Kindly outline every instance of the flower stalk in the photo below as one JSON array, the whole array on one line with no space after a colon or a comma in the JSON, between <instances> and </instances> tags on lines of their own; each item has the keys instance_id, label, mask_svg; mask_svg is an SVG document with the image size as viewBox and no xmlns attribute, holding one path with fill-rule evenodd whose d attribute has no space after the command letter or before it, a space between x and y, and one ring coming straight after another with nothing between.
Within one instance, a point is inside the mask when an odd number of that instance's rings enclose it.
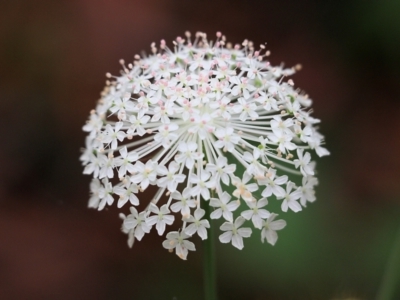
<instances>
[{"instance_id":1,"label":"flower stalk","mask_svg":"<svg viewBox=\"0 0 400 300\"><path fill-rule=\"evenodd\" d=\"M400 227L397 232L393 246L391 250L390 256L387 262L378 292L376 299L379 300L389 300L394 299L396 292L400 291L399 287L400 275Z\"/></svg>"},{"instance_id":2,"label":"flower stalk","mask_svg":"<svg viewBox=\"0 0 400 300\"><path fill-rule=\"evenodd\" d=\"M217 283L216 260L215 238L214 227L212 226L208 230L208 238L203 241L203 274L204 290L205 300L217 300ZM211 213L209 205L206 205L206 214L208 220ZM212 225L212 219L209 224Z\"/></svg>"}]
</instances>

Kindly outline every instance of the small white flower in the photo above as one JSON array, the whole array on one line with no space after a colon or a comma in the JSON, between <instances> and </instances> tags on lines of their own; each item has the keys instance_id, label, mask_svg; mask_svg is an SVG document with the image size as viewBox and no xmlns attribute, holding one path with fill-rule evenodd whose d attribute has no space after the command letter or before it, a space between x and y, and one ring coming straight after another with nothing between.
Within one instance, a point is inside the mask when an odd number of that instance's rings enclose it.
<instances>
[{"instance_id":1,"label":"small white flower","mask_svg":"<svg viewBox=\"0 0 400 300\"><path fill-rule=\"evenodd\" d=\"M297 149L297 151L298 159L294 160L295 166L297 168L301 167L300 168L301 172L305 177L307 176L314 175L314 171L313 170L309 165L311 158L310 154L307 152L303 155L304 149Z\"/></svg>"},{"instance_id":2,"label":"small white flower","mask_svg":"<svg viewBox=\"0 0 400 300\"><path fill-rule=\"evenodd\" d=\"M261 236L261 241L264 242L265 238L270 245L275 245L276 242L278 238L276 231L279 230L283 229L286 225L286 221L282 220L278 220L274 221L274 219L279 215L272 213L268 218L267 220L263 220Z\"/></svg>"},{"instance_id":3,"label":"small white flower","mask_svg":"<svg viewBox=\"0 0 400 300\"><path fill-rule=\"evenodd\" d=\"M198 147L196 143L192 142L187 143L183 142L179 144L178 149L181 153L175 156L175 160L179 163L184 163L187 169L192 169L196 160L200 159L204 156L203 155L197 152L195 152L197 148Z\"/></svg>"},{"instance_id":4,"label":"small white flower","mask_svg":"<svg viewBox=\"0 0 400 300\"><path fill-rule=\"evenodd\" d=\"M239 80L239 77L235 76L231 77L230 77L229 81L235 84L234 88L232 90L232 95L235 96L242 94L243 94L244 98L246 99L250 98L250 92L254 91L255 89L255 87L250 84L248 79L244 77L241 77Z\"/></svg>"},{"instance_id":5,"label":"small white flower","mask_svg":"<svg viewBox=\"0 0 400 300\"><path fill-rule=\"evenodd\" d=\"M209 134L210 133L214 132L215 128L216 127L210 124L212 124L212 120L211 116L207 113L201 115L193 114L192 119L193 126L192 127L188 129L188 132L193 134L197 133L200 139L203 140L207 138Z\"/></svg>"},{"instance_id":6,"label":"small white flower","mask_svg":"<svg viewBox=\"0 0 400 300\"><path fill-rule=\"evenodd\" d=\"M233 111L238 114L239 112L240 114L239 119L243 122L245 122L249 115L250 119L256 119L258 116L257 111L256 113L257 107L255 103L249 103L243 98L238 98L237 100L239 104L233 107Z\"/></svg>"},{"instance_id":7,"label":"small white flower","mask_svg":"<svg viewBox=\"0 0 400 300\"><path fill-rule=\"evenodd\" d=\"M114 128L109 124L106 125L105 135L103 137L102 142L106 144L111 144L111 149L116 149L118 144L118 141L122 142L124 139L126 135L123 131L120 131L123 126L123 122L118 122L115 124L115 128Z\"/></svg>"},{"instance_id":8,"label":"small white flower","mask_svg":"<svg viewBox=\"0 0 400 300\"><path fill-rule=\"evenodd\" d=\"M184 232L180 232L172 231L174 232L169 232L166 237L168 238L163 243L163 247L166 249L171 250L175 249L176 255L181 258L181 259L186 260L188 253L188 251L195 251L195 247L193 243L189 241L185 240L191 236L188 235Z\"/></svg>"},{"instance_id":9,"label":"small white flower","mask_svg":"<svg viewBox=\"0 0 400 300\"><path fill-rule=\"evenodd\" d=\"M326 148L322 147L321 146L321 145L323 138L319 133L314 130L313 129L313 134L307 139L308 143L309 144L311 149L315 149L316 152L318 156L322 157L323 156L329 155L330 153Z\"/></svg>"},{"instance_id":10,"label":"small white flower","mask_svg":"<svg viewBox=\"0 0 400 300\"><path fill-rule=\"evenodd\" d=\"M294 132L297 136L302 142L306 143L308 139L309 139L312 134L312 130L310 126L311 125L306 125L303 129L299 124L295 124L294 127Z\"/></svg>"},{"instance_id":11,"label":"small white flower","mask_svg":"<svg viewBox=\"0 0 400 300\"><path fill-rule=\"evenodd\" d=\"M205 201L210 199L210 190L208 190L214 186L214 182L210 181L209 181L211 174L208 172L204 171L199 175L195 174L191 174L189 178L189 182L195 185L191 190L192 196L201 195Z\"/></svg>"},{"instance_id":12,"label":"small white flower","mask_svg":"<svg viewBox=\"0 0 400 300\"><path fill-rule=\"evenodd\" d=\"M230 120L231 118L231 110L232 110L229 105L231 100L225 96L221 99L221 100L209 103L210 108L213 111L211 115L214 118L221 118L226 121Z\"/></svg>"},{"instance_id":13,"label":"small white flower","mask_svg":"<svg viewBox=\"0 0 400 300\"><path fill-rule=\"evenodd\" d=\"M167 148L171 145L171 141L172 142L178 138L178 135L173 131L175 131L179 128L177 124L171 123L173 124L167 124L161 125L158 129L159 132L154 136L154 140L160 143L164 146L163 147Z\"/></svg>"},{"instance_id":14,"label":"small white flower","mask_svg":"<svg viewBox=\"0 0 400 300\"><path fill-rule=\"evenodd\" d=\"M303 177L302 182L302 186L297 189L301 192L300 202L303 207L306 207L307 202L313 203L316 200L314 186L315 186L319 183L318 182L317 178L313 177Z\"/></svg>"},{"instance_id":15,"label":"small white flower","mask_svg":"<svg viewBox=\"0 0 400 300\"><path fill-rule=\"evenodd\" d=\"M245 172L243 174L243 179L241 180L240 178L234 177L232 179L232 184L237 187L236 188L233 193L233 196L240 198L240 197L244 199L246 201L253 201L253 196L252 192L254 192L258 189L258 185L255 183L246 184L251 180L251 176L249 173Z\"/></svg>"},{"instance_id":16,"label":"small white flower","mask_svg":"<svg viewBox=\"0 0 400 300\"><path fill-rule=\"evenodd\" d=\"M191 224L185 228L185 233L186 233L191 236L197 232L201 239L203 240L207 239L207 232L206 228L210 228L209 220L205 219L200 219L205 216L205 211L202 209L196 209L194 212L194 216L189 216L189 218L183 220L185 221L193 224Z\"/></svg>"},{"instance_id":17,"label":"small white flower","mask_svg":"<svg viewBox=\"0 0 400 300\"><path fill-rule=\"evenodd\" d=\"M98 208L100 200L101 199L99 195L100 194L100 190L102 187L101 183L100 182L97 178L94 178L90 184L90 188L91 196L89 200L88 207L91 208Z\"/></svg>"},{"instance_id":18,"label":"small white flower","mask_svg":"<svg viewBox=\"0 0 400 300\"><path fill-rule=\"evenodd\" d=\"M256 101L261 104L266 111L274 110L277 111L279 110L277 105L277 101L272 97L269 96L265 93L261 91L259 91L260 96L256 98Z\"/></svg>"},{"instance_id":19,"label":"small white flower","mask_svg":"<svg viewBox=\"0 0 400 300\"><path fill-rule=\"evenodd\" d=\"M176 174L176 172L180 169L180 165L178 164L174 161L172 161L169 165L168 169L164 166L159 166L157 171L159 175L164 176L157 180L157 185L160 187L167 187L170 192L175 192L176 188L177 188L178 184L184 182L186 175L182 174Z\"/></svg>"},{"instance_id":20,"label":"small white flower","mask_svg":"<svg viewBox=\"0 0 400 300\"><path fill-rule=\"evenodd\" d=\"M118 186L114 187L114 193L120 196L117 206L120 208L124 205L129 201L131 204L136 206L139 205L139 200L135 194L139 193L138 192L138 187L135 183L131 183L130 181L125 180L126 184L122 186Z\"/></svg>"},{"instance_id":21,"label":"small white flower","mask_svg":"<svg viewBox=\"0 0 400 300\"><path fill-rule=\"evenodd\" d=\"M145 212L141 212L139 215L137 211L134 207L130 207L130 210L131 214L124 218L123 225L123 231L127 231L131 233L132 236L130 238L128 242L129 246L132 247L135 238L140 241L143 237L145 233L149 233L151 228L146 222L145 219Z\"/></svg>"},{"instance_id":22,"label":"small white flower","mask_svg":"<svg viewBox=\"0 0 400 300\"><path fill-rule=\"evenodd\" d=\"M100 179L107 177L111 179L112 178L114 177L114 172L113 170L115 166L114 157L113 153L111 152L109 152L108 156L102 155L104 154L99 154L100 165L101 165L99 176Z\"/></svg>"},{"instance_id":23,"label":"small white flower","mask_svg":"<svg viewBox=\"0 0 400 300\"><path fill-rule=\"evenodd\" d=\"M157 173L156 171L158 166L156 162L150 160L148 160L145 166L142 162L138 161L136 163L133 167L133 172L137 173L131 177L131 181L137 184L140 183L140 187L144 190L148 187L150 183L154 183L155 182L157 177Z\"/></svg>"},{"instance_id":24,"label":"small white flower","mask_svg":"<svg viewBox=\"0 0 400 300\"><path fill-rule=\"evenodd\" d=\"M148 91L148 92L146 95L142 92L139 93L140 97L137 100L137 104L135 108L137 111L138 109L138 114L139 116L145 114L149 109L151 105L155 105L158 102L156 94L154 91ZM132 121L134 120L131 120L132 124L133 123Z\"/></svg>"},{"instance_id":25,"label":"small white flower","mask_svg":"<svg viewBox=\"0 0 400 300\"><path fill-rule=\"evenodd\" d=\"M264 197L269 197L273 194L278 197L282 197L285 195L285 191L281 186L281 185L286 184L288 180L288 176L285 175L275 178L276 174L276 170L272 169L271 169L266 173L265 177L259 179L258 182L260 185L264 185L267 187L263 190L262 195Z\"/></svg>"},{"instance_id":26,"label":"small white flower","mask_svg":"<svg viewBox=\"0 0 400 300\"><path fill-rule=\"evenodd\" d=\"M219 199L215 198L211 198L210 202L210 206L218 208L210 214L211 219L218 219L222 216L223 216L225 220L232 222L233 222L233 216L232 211L235 211L240 205L240 201L238 200L231 202L229 202L231 198L231 196L226 192L224 192L220 197Z\"/></svg>"},{"instance_id":27,"label":"small white flower","mask_svg":"<svg viewBox=\"0 0 400 300\"><path fill-rule=\"evenodd\" d=\"M130 93L127 93L122 97L117 98L114 102L114 106L111 107L110 110L113 113L117 113L118 115L118 119L121 120L126 120L126 112L127 110L132 111L134 110L134 105L132 101L130 101L131 95Z\"/></svg>"},{"instance_id":28,"label":"small white flower","mask_svg":"<svg viewBox=\"0 0 400 300\"><path fill-rule=\"evenodd\" d=\"M119 166L118 173L119 178L123 178L127 172L133 173L135 169L134 168L132 164L132 162L134 162L138 160L138 155L137 153L133 151L128 153L127 148L126 146L119 150L120 154L120 156L114 160L115 164L115 166Z\"/></svg>"},{"instance_id":29,"label":"small white flower","mask_svg":"<svg viewBox=\"0 0 400 300\"><path fill-rule=\"evenodd\" d=\"M275 116L271 122L270 121L272 131L276 136L280 136L285 134L290 136L294 134L293 133L290 128L294 125L294 123L292 119L290 119L282 120L281 116Z\"/></svg>"},{"instance_id":30,"label":"small white flower","mask_svg":"<svg viewBox=\"0 0 400 300\"><path fill-rule=\"evenodd\" d=\"M260 163L261 151L258 147L253 149L253 154L247 151L243 153L243 159L248 162L250 163L246 171L249 174L257 176L258 175L263 173L266 168Z\"/></svg>"},{"instance_id":31,"label":"small white flower","mask_svg":"<svg viewBox=\"0 0 400 300\"><path fill-rule=\"evenodd\" d=\"M298 147L291 141L293 138L293 136L284 131L283 131L278 130L268 135L269 140L278 145L278 149L283 153L285 153L290 150L294 150Z\"/></svg>"},{"instance_id":32,"label":"small white flower","mask_svg":"<svg viewBox=\"0 0 400 300\"><path fill-rule=\"evenodd\" d=\"M88 132L89 132L89 138L92 139L99 133L102 128L103 124L103 122L102 118L98 115L94 113L93 112L90 116L90 118L86 124L86 125L83 126L83 131Z\"/></svg>"},{"instance_id":33,"label":"small white flower","mask_svg":"<svg viewBox=\"0 0 400 300\"><path fill-rule=\"evenodd\" d=\"M143 136L146 132L146 131L143 126L143 125L147 124L150 119L150 116L146 115L144 115L144 112L140 112L142 113L138 113L138 115L130 115L130 116L129 120L131 124L128 130L127 129L127 134L131 136L135 134L136 131L139 136Z\"/></svg>"},{"instance_id":34,"label":"small white flower","mask_svg":"<svg viewBox=\"0 0 400 300\"><path fill-rule=\"evenodd\" d=\"M173 107L172 103L168 102L165 103L155 107L154 110L154 114L152 118L151 119L152 122L156 122L160 120L161 119L162 124L166 124L170 123L170 119L169 116L172 116L174 113Z\"/></svg>"},{"instance_id":35,"label":"small white flower","mask_svg":"<svg viewBox=\"0 0 400 300\"><path fill-rule=\"evenodd\" d=\"M227 243L232 242L232 245L240 250L243 249L244 245L243 242L243 238L251 237L250 236L252 232L253 231L249 228L240 228L246 220L241 216L239 216L235 221L234 223L230 222L225 222L225 223L221 225L220 229L226 232L219 236L219 240L223 243Z\"/></svg>"},{"instance_id":36,"label":"small white flower","mask_svg":"<svg viewBox=\"0 0 400 300\"><path fill-rule=\"evenodd\" d=\"M176 212L180 211L183 217L189 217L190 215L190 208L192 208L196 207L196 201L192 199L191 198L191 189L189 188L185 188L182 193L182 194L178 191L173 192L171 196L172 196L172 199L178 200L178 201L171 205L171 211Z\"/></svg>"},{"instance_id":37,"label":"small white flower","mask_svg":"<svg viewBox=\"0 0 400 300\"><path fill-rule=\"evenodd\" d=\"M229 185L230 180L229 176L233 174L236 169L236 165L232 164L228 165L228 161L226 157L220 156L217 160L216 164L208 163L206 166L206 171L213 173L211 181L218 182L220 179L225 185Z\"/></svg>"},{"instance_id":38,"label":"small white flower","mask_svg":"<svg viewBox=\"0 0 400 300\"><path fill-rule=\"evenodd\" d=\"M215 133L216 137L220 139L215 143L215 147L219 148L223 148L225 152L226 151L232 152L235 148L235 144L238 144L240 140L239 136L235 134L233 128L229 127L225 128L218 128Z\"/></svg>"},{"instance_id":39,"label":"small white flower","mask_svg":"<svg viewBox=\"0 0 400 300\"><path fill-rule=\"evenodd\" d=\"M99 189L99 198L101 199L98 206L98 210L102 210L105 206L106 204L111 205L114 201L114 197L113 199L112 195L114 192L114 190L112 184L107 180L109 179L105 178L102 181L103 186L100 188Z\"/></svg>"},{"instance_id":40,"label":"small white flower","mask_svg":"<svg viewBox=\"0 0 400 300\"><path fill-rule=\"evenodd\" d=\"M261 208L264 207L268 204L267 198L263 198L258 201L252 202L247 202L245 203L249 206L250 210L243 211L241 214L246 220L250 220L251 219L255 228L261 229L263 219L264 219L268 218L270 214L269 211Z\"/></svg>"},{"instance_id":41,"label":"small white flower","mask_svg":"<svg viewBox=\"0 0 400 300\"><path fill-rule=\"evenodd\" d=\"M286 192L284 196L280 199L284 199L281 206L282 210L282 211L287 212L288 208L295 212L298 212L302 210L302 209L301 205L296 201L301 197L301 193L298 189L292 192L290 191L296 186L291 182L289 182L286 187Z\"/></svg>"},{"instance_id":42,"label":"small white flower","mask_svg":"<svg viewBox=\"0 0 400 300\"><path fill-rule=\"evenodd\" d=\"M150 211L157 215L151 216L146 219L146 223L151 226L155 224L156 224L156 228L159 235L161 235L164 233L166 225L170 225L172 224L174 220L174 216L173 215L169 215L170 211L166 205L163 205L160 209L155 205L152 202L150 205Z\"/></svg>"},{"instance_id":43,"label":"small white flower","mask_svg":"<svg viewBox=\"0 0 400 300\"><path fill-rule=\"evenodd\" d=\"M83 174L85 174L89 175L93 173L93 177L98 179L100 171L100 166L101 162L98 156L97 156L92 153L90 153L88 159L89 157L89 162L88 160L87 164L84 169Z\"/></svg>"}]
</instances>

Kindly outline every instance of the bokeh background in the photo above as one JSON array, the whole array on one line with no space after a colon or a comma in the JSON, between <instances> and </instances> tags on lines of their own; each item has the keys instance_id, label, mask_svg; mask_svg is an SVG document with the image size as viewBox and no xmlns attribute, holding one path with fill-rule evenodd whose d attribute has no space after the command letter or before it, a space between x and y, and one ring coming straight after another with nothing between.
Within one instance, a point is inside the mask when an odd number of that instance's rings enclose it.
<instances>
[{"instance_id":1,"label":"bokeh background","mask_svg":"<svg viewBox=\"0 0 400 300\"><path fill-rule=\"evenodd\" d=\"M318 200L301 213L284 215L288 223L275 247L260 243L258 233L246 241L244 250L240 251L229 245L217 245L219 299L374 299L381 285L383 276L400 223L400 111L399 90L400 68L400 2L388 0L337 0L223 1L151 0L141 1L113 0L34 1L4 0L0 2L0 138L0 299L199 299L203 298L201 242L196 240L198 252L189 254L189 261L182 261L162 248L162 239L154 232L131 249L126 246L126 236L120 232L119 212L113 208L100 212L87 209L90 177L83 175L78 159L85 135L81 130L103 87L106 72L119 73L119 58L129 61L142 50L148 51L150 42L169 41L186 31L205 31L210 37L221 30L231 42L238 43L247 38L258 44L268 42L271 63L291 66L301 62L304 69L293 77L295 84L308 92L314 100L314 116L322 119L320 130L325 136L331 156L318 160L319 185L317 191ZM400 299L399 287L393 299Z\"/></svg>"}]
</instances>

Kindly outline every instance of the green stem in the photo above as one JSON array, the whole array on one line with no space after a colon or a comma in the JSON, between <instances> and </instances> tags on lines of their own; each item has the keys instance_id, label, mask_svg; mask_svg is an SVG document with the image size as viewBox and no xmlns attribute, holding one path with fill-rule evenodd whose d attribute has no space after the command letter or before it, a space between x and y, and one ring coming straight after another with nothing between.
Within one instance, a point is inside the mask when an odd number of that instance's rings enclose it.
<instances>
[{"instance_id":1,"label":"green stem","mask_svg":"<svg viewBox=\"0 0 400 300\"><path fill-rule=\"evenodd\" d=\"M208 230L208 238L203 241L203 268L204 284L204 288L205 300L217 300L216 279L215 249L215 242L214 229L211 223L210 214L210 207L207 202L203 201L208 205L205 205L206 215L210 223L210 227Z\"/></svg>"},{"instance_id":2,"label":"green stem","mask_svg":"<svg viewBox=\"0 0 400 300\"><path fill-rule=\"evenodd\" d=\"M400 271L400 228L397 234L396 239L392 248L390 256L385 269L380 288L376 300L390 300L394 299L396 290L398 287Z\"/></svg>"}]
</instances>

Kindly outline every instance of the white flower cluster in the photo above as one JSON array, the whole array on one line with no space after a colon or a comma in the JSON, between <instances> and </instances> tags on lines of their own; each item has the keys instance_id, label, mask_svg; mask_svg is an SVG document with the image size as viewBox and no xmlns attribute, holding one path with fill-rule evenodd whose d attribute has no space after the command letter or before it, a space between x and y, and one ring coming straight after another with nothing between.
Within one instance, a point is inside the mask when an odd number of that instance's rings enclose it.
<instances>
[{"instance_id":1,"label":"white flower cluster","mask_svg":"<svg viewBox=\"0 0 400 300\"><path fill-rule=\"evenodd\" d=\"M246 40L240 45L231 46L219 32L215 42L208 41L205 33L197 33L193 39L188 31L185 39L177 37L172 51L163 40L157 50L155 43L151 45L152 55L145 57L135 56L134 63L126 65L122 60L123 72L117 78L107 74L109 79L95 110L91 112L88 122L82 129L88 133L85 151L81 157L85 174L92 175L90 207L102 210L118 198L117 207L131 204L129 216L121 215L123 219L122 231L128 234L128 245L132 246L135 239L140 240L154 225L159 235L163 235L167 225L173 224L176 218L181 219L181 230L168 232L162 245L185 260L189 251L195 251L195 245L186 239L196 234L202 239L207 239L208 218L224 220L219 238L222 243L230 243L238 249L243 249L243 239L251 235L252 229L242 225L247 221L261 231L261 240L274 245L277 240L277 231L287 226L285 220L275 220L276 214L265 209L271 196L281 201L281 210L299 212L309 202L315 201L314 187L317 183L309 150L314 150L320 156L330 154L323 146L323 137L313 126L320 121L311 117L308 108L312 101L294 86L293 81L286 78L294 73L296 68L272 67L265 58L270 54L262 44L257 51L252 43ZM155 186L153 199L144 203L137 194ZM301 186L291 182L285 172L302 176ZM238 209L241 205L249 208L238 214ZM207 217L205 212L210 206L212 213Z\"/></svg>"}]
</instances>

